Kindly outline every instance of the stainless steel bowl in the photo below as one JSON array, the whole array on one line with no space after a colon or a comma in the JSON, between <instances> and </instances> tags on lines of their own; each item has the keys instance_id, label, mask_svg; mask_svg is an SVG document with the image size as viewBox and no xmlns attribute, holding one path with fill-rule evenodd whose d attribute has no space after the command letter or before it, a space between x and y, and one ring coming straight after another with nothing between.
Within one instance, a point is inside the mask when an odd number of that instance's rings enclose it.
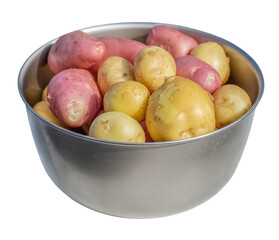
<instances>
[{"instance_id":1,"label":"stainless steel bowl","mask_svg":"<svg viewBox=\"0 0 279 240\"><path fill-rule=\"evenodd\" d=\"M264 80L260 69L256 63L247 53L228 41L213 35L190 28L179 26L173 26L201 42L209 41L216 41L223 45L227 54L230 58L231 74L229 81L238 85L246 90L252 99L253 106L245 115L235 122L219 130L202 136L180 141L149 143L125 143L106 141L85 136L59 127L45 120L33 111L32 107L40 98L42 90L47 84L52 76L46 61L49 48L56 39L43 46L36 51L26 60L19 74L18 82L19 92L26 106L29 121L35 143L41 160L48 175L59 188L72 199L85 206L97 211L112 215L131 218L149 218L166 216L188 210L204 202L216 194L230 179L236 170L249 134L255 110L262 96L264 87ZM112 36L123 37L145 41L148 30L157 23L119 23L92 27L82 30L95 36Z\"/></svg>"}]
</instances>

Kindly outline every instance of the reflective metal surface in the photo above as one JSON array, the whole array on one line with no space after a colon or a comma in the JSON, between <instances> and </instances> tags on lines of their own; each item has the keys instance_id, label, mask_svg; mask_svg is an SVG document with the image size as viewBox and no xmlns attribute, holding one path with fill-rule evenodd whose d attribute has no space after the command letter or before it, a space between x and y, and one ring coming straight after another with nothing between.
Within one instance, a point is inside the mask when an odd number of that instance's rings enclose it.
<instances>
[{"instance_id":1,"label":"reflective metal surface","mask_svg":"<svg viewBox=\"0 0 279 240\"><path fill-rule=\"evenodd\" d=\"M231 76L229 82L235 83L244 88L251 97L253 104L252 108L239 120L228 126L209 134L195 138L179 141L156 143L122 143L99 140L63 129L50 123L42 118L32 110L32 106L39 100L43 89L53 75L47 66L46 59L49 48L55 40L48 43L33 53L24 64L19 75L18 84L20 95L25 103L32 133L40 158L49 176L58 187L66 194L79 203L97 211L112 215L133 218L149 218L166 216L184 211L199 205L213 196L229 181L237 167L247 140L256 107L262 96L264 87L263 76L258 66L250 56L233 44L225 40L210 34L181 26L175 26L181 31L193 36L200 42L211 40L216 41L223 45L231 61ZM145 41L148 30L157 23L120 23L92 27L83 30L95 36L114 36L130 38Z\"/></svg>"}]
</instances>

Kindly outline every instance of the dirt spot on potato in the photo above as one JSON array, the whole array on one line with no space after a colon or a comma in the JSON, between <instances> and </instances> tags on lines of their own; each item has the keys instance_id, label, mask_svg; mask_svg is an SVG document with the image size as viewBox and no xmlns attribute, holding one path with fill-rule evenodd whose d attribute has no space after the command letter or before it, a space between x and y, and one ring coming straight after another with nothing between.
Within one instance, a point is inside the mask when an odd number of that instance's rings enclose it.
<instances>
[{"instance_id":1,"label":"dirt spot on potato","mask_svg":"<svg viewBox=\"0 0 279 240\"><path fill-rule=\"evenodd\" d=\"M224 97L220 98L219 98L215 100L215 104L223 104L223 103L228 101L228 99Z\"/></svg>"},{"instance_id":2,"label":"dirt spot on potato","mask_svg":"<svg viewBox=\"0 0 279 240\"><path fill-rule=\"evenodd\" d=\"M104 124L106 124L110 121L107 120L103 121L102 119L101 123Z\"/></svg>"},{"instance_id":3,"label":"dirt spot on potato","mask_svg":"<svg viewBox=\"0 0 279 240\"><path fill-rule=\"evenodd\" d=\"M98 44L96 48L96 51L97 55L102 55L104 51L102 44Z\"/></svg>"},{"instance_id":4,"label":"dirt spot on potato","mask_svg":"<svg viewBox=\"0 0 279 240\"><path fill-rule=\"evenodd\" d=\"M147 53L148 55L153 57L156 56L156 52L151 50L152 51L148 51Z\"/></svg>"},{"instance_id":5,"label":"dirt spot on potato","mask_svg":"<svg viewBox=\"0 0 279 240\"><path fill-rule=\"evenodd\" d=\"M194 136L194 130L190 128L188 130L184 130L180 132L179 137L182 139L190 138Z\"/></svg>"},{"instance_id":6,"label":"dirt spot on potato","mask_svg":"<svg viewBox=\"0 0 279 240\"><path fill-rule=\"evenodd\" d=\"M103 131L105 134L109 132L110 128L109 120L104 120L106 121L102 120L101 122L103 130Z\"/></svg>"}]
</instances>

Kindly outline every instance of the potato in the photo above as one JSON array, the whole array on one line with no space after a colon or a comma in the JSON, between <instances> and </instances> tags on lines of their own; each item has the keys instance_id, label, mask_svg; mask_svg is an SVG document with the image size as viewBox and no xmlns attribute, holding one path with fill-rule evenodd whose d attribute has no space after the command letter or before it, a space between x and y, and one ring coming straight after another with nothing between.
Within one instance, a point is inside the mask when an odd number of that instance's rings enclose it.
<instances>
[{"instance_id":1,"label":"potato","mask_svg":"<svg viewBox=\"0 0 279 240\"><path fill-rule=\"evenodd\" d=\"M114 56L118 56L124 58L133 64L134 64L134 60L136 56L140 49L144 48L146 46L145 44L138 41L133 40L124 38L111 37L107 37L106 36L102 37L99 37L98 40L99 40L104 44L106 49L105 53L101 61L96 65L93 68L94 71L97 72L100 65L109 57Z\"/></svg>"},{"instance_id":2,"label":"potato","mask_svg":"<svg viewBox=\"0 0 279 240\"><path fill-rule=\"evenodd\" d=\"M145 120L147 129L152 139L157 142L164 141L169 141L185 139L202 135L211 132L215 130L215 117L214 106L210 96L205 90L192 80L178 76L169 77L162 86L157 89L150 97L148 103Z\"/></svg>"},{"instance_id":3,"label":"potato","mask_svg":"<svg viewBox=\"0 0 279 240\"><path fill-rule=\"evenodd\" d=\"M160 47L156 46L147 46L139 51L136 57L134 65L135 77L137 81L145 85L149 90L152 93L159 87L161 86L167 77L176 75L176 68L175 61L171 54L167 51Z\"/></svg>"},{"instance_id":4,"label":"potato","mask_svg":"<svg viewBox=\"0 0 279 240\"><path fill-rule=\"evenodd\" d=\"M105 45L101 41L87 33L86 33L79 30L66 34L60 37L51 47L48 56L48 64L51 70L55 73L57 73L63 70L71 68L76 68L87 69L91 68L99 62L102 58L105 52Z\"/></svg>"},{"instance_id":5,"label":"potato","mask_svg":"<svg viewBox=\"0 0 279 240\"><path fill-rule=\"evenodd\" d=\"M98 72L97 81L99 88L102 94L104 95L108 88L113 84L117 82L131 80L135 81L134 71L134 67L133 66L129 61L124 58L123 58L115 56L107 58L104 62L103 62L99 68Z\"/></svg>"},{"instance_id":6,"label":"potato","mask_svg":"<svg viewBox=\"0 0 279 240\"><path fill-rule=\"evenodd\" d=\"M88 123L84 125L81 127L85 134L88 135L89 135L89 130L92 123L91 121L90 123ZM97 117L103 113L104 113L104 109L103 109L99 110L99 111L95 116L93 120Z\"/></svg>"},{"instance_id":7,"label":"potato","mask_svg":"<svg viewBox=\"0 0 279 240\"><path fill-rule=\"evenodd\" d=\"M144 131L145 135L145 142L153 142L153 141L146 127L146 123L145 120L140 123L142 124L140 124Z\"/></svg>"},{"instance_id":8,"label":"potato","mask_svg":"<svg viewBox=\"0 0 279 240\"><path fill-rule=\"evenodd\" d=\"M226 55L226 54L222 46L216 42L206 42L200 44L191 51L190 54L191 55L200 59L204 61L213 67L219 74L221 78L222 82L222 84L225 84L228 80L230 74L230 70L229 59Z\"/></svg>"},{"instance_id":9,"label":"potato","mask_svg":"<svg viewBox=\"0 0 279 240\"><path fill-rule=\"evenodd\" d=\"M112 111L116 111L123 112L127 114L135 119L139 122L141 122L144 120L148 99L150 95L149 90L142 84L138 82L134 81L125 81L116 83L109 87L104 97L103 102L105 112Z\"/></svg>"},{"instance_id":10,"label":"potato","mask_svg":"<svg viewBox=\"0 0 279 240\"><path fill-rule=\"evenodd\" d=\"M47 101L47 92L48 84L43 90L41 98L42 101Z\"/></svg>"},{"instance_id":11,"label":"potato","mask_svg":"<svg viewBox=\"0 0 279 240\"><path fill-rule=\"evenodd\" d=\"M89 136L106 140L125 142L145 142L145 135L144 131L141 126L137 121L126 114L121 112L112 111L110 112L106 112L102 114L95 118L90 127Z\"/></svg>"},{"instance_id":12,"label":"potato","mask_svg":"<svg viewBox=\"0 0 279 240\"><path fill-rule=\"evenodd\" d=\"M175 59L177 72L176 75L184 77L192 80L197 83L205 90L210 93L214 92L215 90L221 86L222 82L222 81L219 74L215 69L205 62L195 57L188 55L181 57Z\"/></svg>"},{"instance_id":13,"label":"potato","mask_svg":"<svg viewBox=\"0 0 279 240\"><path fill-rule=\"evenodd\" d=\"M59 120L56 117L51 111L47 102L45 101L40 101L34 105L33 108L35 112L36 112L45 119L52 123L56 125L64 128L69 129L69 127L67 126Z\"/></svg>"},{"instance_id":14,"label":"potato","mask_svg":"<svg viewBox=\"0 0 279 240\"><path fill-rule=\"evenodd\" d=\"M146 41L147 45L153 45L161 47L170 52L173 57L175 59L179 57L187 55L190 51L192 49L198 45L198 42L193 38L187 35L180 32L176 29L174 27L163 25L157 25L150 30Z\"/></svg>"},{"instance_id":15,"label":"potato","mask_svg":"<svg viewBox=\"0 0 279 240\"><path fill-rule=\"evenodd\" d=\"M81 69L69 69L60 72L53 77L50 81L48 86L47 95L47 100L50 106L51 110L58 119L68 126L76 128L84 125L91 122L96 114L99 110L101 106L102 102L101 95L98 88L96 83L92 75L89 71Z\"/></svg>"},{"instance_id":16,"label":"potato","mask_svg":"<svg viewBox=\"0 0 279 240\"><path fill-rule=\"evenodd\" d=\"M213 94L215 110L216 120L216 127L221 128L235 121L248 111L252 105L249 95L243 89L236 85L232 84L226 84L217 89Z\"/></svg>"}]
</instances>

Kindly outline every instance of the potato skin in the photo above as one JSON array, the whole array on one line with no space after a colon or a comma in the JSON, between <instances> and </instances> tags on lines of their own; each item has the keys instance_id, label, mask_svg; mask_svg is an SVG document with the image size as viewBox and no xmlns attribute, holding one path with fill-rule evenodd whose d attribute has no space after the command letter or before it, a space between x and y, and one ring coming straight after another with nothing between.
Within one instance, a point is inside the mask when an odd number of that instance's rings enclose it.
<instances>
[{"instance_id":1,"label":"potato skin","mask_svg":"<svg viewBox=\"0 0 279 240\"><path fill-rule=\"evenodd\" d=\"M42 102L43 101L47 101L47 92L48 84L43 90L41 97Z\"/></svg>"},{"instance_id":2,"label":"potato skin","mask_svg":"<svg viewBox=\"0 0 279 240\"><path fill-rule=\"evenodd\" d=\"M197 83L205 90L210 93L214 92L214 91L222 85L222 81L219 74L215 69L205 62L195 57L188 55L175 59L177 72L176 74L177 76L181 76L192 80Z\"/></svg>"},{"instance_id":3,"label":"potato skin","mask_svg":"<svg viewBox=\"0 0 279 240\"><path fill-rule=\"evenodd\" d=\"M144 131L145 135L145 142L153 142L153 141L147 129L145 120L140 123L142 124L140 124Z\"/></svg>"},{"instance_id":4,"label":"potato skin","mask_svg":"<svg viewBox=\"0 0 279 240\"><path fill-rule=\"evenodd\" d=\"M86 70L80 69L67 69L56 74L50 81L48 86L47 95L47 100L50 106L51 110L57 118L68 126L73 127L80 127L86 124L91 122L96 114L99 110L101 106L102 101L100 92L94 79L91 73Z\"/></svg>"},{"instance_id":5,"label":"potato skin","mask_svg":"<svg viewBox=\"0 0 279 240\"><path fill-rule=\"evenodd\" d=\"M250 109L252 105L249 95L243 89L236 85L232 84L226 84L217 89L213 94L215 110L216 120L216 127L221 128L230 124L238 119Z\"/></svg>"},{"instance_id":6,"label":"potato skin","mask_svg":"<svg viewBox=\"0 0 279 240\"><path fill-rule=\"evenodd\" d=\"M142 122L144 119L148 100L150 96L149 90L142 84L138 82L134 81L125 81L116 83L109 87L104 97L103 102L105 112L112 111L116 111L123 112L127 114L131 117L135 119L139 122Z\"/></svg>"},{"instance_id":7,"label":"potato skin","mask_svg":"<svg viewBox=\"0 0 279 240\"><path fill-rule=\"evenodd\" d=\"M92 122L90 122L86 124L81 127L81 128L86 135L89 135L89 130L92 123ZM104 109L102 109L98 111L93 120L94 122L95 117L96 118L103 113L104 113Z\"/></svg>"},{"instance_id":8,"label":"potato skin","mask_svg":"<svg viewBox=\"0 0 279 240\"><path fill-rule=\"evenodd\" d=\"M227 57L225 52L222 46L216 42L206 42L198 45L198 46L191 50L190 55L191 55L200 59L204 61L213 67L219 74L221 78L222 82L222 84L224 84L228 81L230 73L230 71L229 58Z\"/></svg>"},{"instance_id":9,"label":"potato skin","mask_svg":"<svg viewBox=\"0 0 279 240\"><path fill-rule=\"evenodd\" d=\"M194 81L178 76L174 76L167 79L164 84L153 93L149 99L146 114L146 127L152 139L157 142L164 141L169 141L185 139L205 134L215 130L215 117L214 106L209 94L196 83Z\"/></svg>"},{"instance_id":10,"label":"potato skin","mask_svg":"<svg viewBox=\"0 0 279 240\"><path fill-rule=\"evenodd\" d=\"M103 36L105 37L99 37L98 40L99 40L104 44L106 49L104 55L100 61L93 68L93 72L97 72L100 66L107 58L112 56L116 56L124 58L133 64L134 64L134 60L137 54L140 50L146 46L145 44L138 41L133 40L124 38L111 37L107 37Z\"/></svg>"},{"instance_id":11,"label":"potato skin","mask_svg":"<svg viewBox=\"0 0 279 240\"><path fill-rule=\"evenodd\" d=\"M115 56L106 59L101 65L98 70L97 82L100 90L104 96L106 92L109 87L113 84L117 82L126 81L130 80L131 81L135 81L134 71L134 67L133 66L129 61L124 58Z\"/></svg>"},{"instance_id":12,"label":"potato skin","mask_svg":"<svg viewBox=\"0 0 279 240\"><path fill-rule=\"evenodd\" d=\"M56 125L64 128L69 129L69 127L67 126L56 117L51 111L48 104L45 100L41 100L43 101L40 101L33 106L33 110L39 114L41 116L50 122Z\"/></svg>"},{"instance_id":13,"label":"potato skin","mask_svg":"<svg viewBox=\"0 0 279 240\"><path fill-rule=\"evenodd\" d=\"M48 56L48 64L51 70L55 73L57 73L63 70L71 68L76 68L87 69L91 68L99 62L102 58L105 52L105 45L101 41L87 33L78 30L61 36L51 47Z\"/></svg>"},{"instance_id":14,"label":"potato skin","mask_svg":"<svg viewBox=\"0 0 279 240\"><path fill-rule=\"evenodd\" d=\"M176 58L187 55L190 51L198 45L198 42L193 38L187 35L180 32L175 28L170 26L162 25L157 25L150 30L146 41L147 45L153 45L161 47L170 52L173 57Z\"/></svg>"},{"instance_id":15,"label":"potato skin","mask_svg":"<svg viewBox=\"0 0 279 240\"><path fill-rule=\"evenodd\" d=\"M136 57L134 64L135 77L137 81L145 85L149 90L152 94L156 89L162 85L167 77L176 75L176 66L175 61L171 54L163 48L156 46L147 46L139 51Z\"/></svg>"},{"instance_id":16,"label":"potato skin","mask_svg":"<svg viewBox=\"0 0 279 240\"><path fill-rule=\"evenodd\" d=\"M89 132L89 136L106 140L125 142L145 142L145 135L144 131L141 126L137 121L126 114L121 112L112 111L103 113L96 118L95 118L90 127Z\"/></svg>"}]
</instances>

